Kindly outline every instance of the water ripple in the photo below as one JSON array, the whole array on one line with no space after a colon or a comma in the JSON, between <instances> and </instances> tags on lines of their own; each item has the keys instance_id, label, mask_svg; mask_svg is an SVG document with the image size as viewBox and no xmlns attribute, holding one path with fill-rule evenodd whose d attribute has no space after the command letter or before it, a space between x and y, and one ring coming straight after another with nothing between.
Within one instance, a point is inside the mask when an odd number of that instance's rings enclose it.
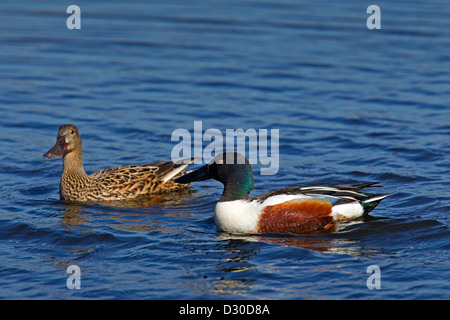
<instances>
[{"instance_id":1,"label":"water ripple","mask_svg":"<svg viewBox=\"0 0 450 320\"><path fill-rule=\"evenodd\" d=\"M8 28L0 28L0 70L3 91L0 100L0 240L0 298L45 299L421 299L448 298L448 280L449 219L449 141L450 127L448 71L449 6L443 1L413 2L406 6L383 3L382 30L366 30L365 11L357 2L320 1L311 3L253 1L247 2L232 1L212 3L173 1L156 5L140 1L104 3L81 4L83 15L82 30L66 30L62 11L50 1L1 1L0 18ZM59 200L59 182L62 170L61 159L43 159L42 154L54 144L59 124L76 123L83 137L84 165L87 172L120 165L167 160L175 143L169 139L174 129L185 128L193 133L194 121L202 120L204 130L210 128L279 129L280 168L275 176L261 176L255 164L255 195L291 185L378 182L383 186L369 191L394 194L386 199L365 219L342 224L332 233L309 235L232 235L216 231L213 213L223 185L212 181L198 182L190 193L148 202L70 204ZM78 264L82 271L82 289L75 293L65 287L67 265ZM379 265L382 273L382 290L368 290L365 285L367 265Z\"/></svg>"}]
</instances>

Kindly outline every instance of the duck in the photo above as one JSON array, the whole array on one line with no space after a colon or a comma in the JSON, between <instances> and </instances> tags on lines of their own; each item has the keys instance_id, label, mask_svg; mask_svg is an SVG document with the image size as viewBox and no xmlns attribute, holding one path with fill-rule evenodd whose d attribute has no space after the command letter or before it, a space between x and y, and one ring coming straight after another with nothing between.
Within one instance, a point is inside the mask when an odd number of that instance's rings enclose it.
<instances>
[{"instance_id":1,"label":"duck","mask_svg":"<svg viewBox=\"0 0 450 320\"><path fill-rule=\"evenodd\" d=\"M342 221L353 220L366 215L377 206L379 202L391 194L382 194L362 193L362 189L373 186L379 182L371 182L354 185L306 186L296 186L275 190L253 197L248 197L254 186L254 179L251 166L247 158L240 153L232 152L227 152L218 155L208 164L175 179L176 183L188 183L210 179L216 180L222 183L224 187L222 195L215 207L214 218L218 231L241 234L288 233L294 234L317 233L333 230L336 224Z\"/></svg>"},{"instance_id":2,"label":"duck","mask_svg":"<svg viewBox=\"0 0 450 320\"><path fill-rule=\"evenodd\" d=\"M136 199L154 195L186 189L187 185L174 182L174 178L186 173L185 168L195 160L188 159L175 162L169 161L164 161L152 163L128 165L104 169L88 175L83 168L82 151L82 141L77 127L72 124L64 124L59 127L55 145L42 156L47 158L62 157L63 161L63 171L61 176L59 193L61 200L77 202L92 201L125 200Z\"/></svg>"}]
</instances>

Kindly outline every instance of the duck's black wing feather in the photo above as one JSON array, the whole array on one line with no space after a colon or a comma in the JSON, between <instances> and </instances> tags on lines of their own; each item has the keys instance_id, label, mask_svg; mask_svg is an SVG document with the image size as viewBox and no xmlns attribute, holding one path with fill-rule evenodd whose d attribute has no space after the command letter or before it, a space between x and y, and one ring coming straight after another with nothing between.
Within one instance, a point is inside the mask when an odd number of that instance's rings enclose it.
<instances>
[{"instance_id":1,"label":"duck's black wing feather","mask_svg":"<svg viewBox=\"0 0 450 320\"><path fill-rule=\"evenodd\" d=\"M294 195L299 194L311 196L320 196L336 198L337 200L334 204L340 204L358 201L363 201L374 195L359 192L365 188L373 186L379 182L371 182L355 185L342 185L320 186L298 186L285 188L276 190L251 198L252 200L256 200L259 202L263 202L270 197L278 195Z\"/></svg>"}]
</instances>

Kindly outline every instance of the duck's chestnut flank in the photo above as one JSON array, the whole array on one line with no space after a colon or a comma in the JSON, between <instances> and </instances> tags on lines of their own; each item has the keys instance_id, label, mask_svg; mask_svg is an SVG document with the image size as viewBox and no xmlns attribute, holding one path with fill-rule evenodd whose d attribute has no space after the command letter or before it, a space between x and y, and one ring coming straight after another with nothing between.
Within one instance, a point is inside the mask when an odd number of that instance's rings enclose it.
<instances>
[{"instance_id":1,"label":"duck's chestnut flank","mask_svg":"<svg viewBox=\"0 0 450 320\"><path fill-rule=\"evenodd\" d=\"M295 199L278 204L266 206L263 210L259 218L258 225L258 233L310 233L325 228L333 221L332 212L332 206L330 201L318 198L310 198L302 199Z\"/></svg>"}]
</instances>

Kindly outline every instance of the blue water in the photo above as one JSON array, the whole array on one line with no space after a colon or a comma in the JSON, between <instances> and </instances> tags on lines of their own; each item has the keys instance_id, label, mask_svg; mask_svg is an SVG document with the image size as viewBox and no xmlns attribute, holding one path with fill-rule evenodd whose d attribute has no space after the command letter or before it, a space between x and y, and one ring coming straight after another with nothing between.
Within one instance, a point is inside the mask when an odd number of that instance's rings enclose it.
<instances>
[{"instance_id":1,"label":"blue water","mask_svg":"<svg viewBox=\"0 0 450 320\"><path fill-rule=\"evenodd\" d=\"M0 299L450 299L449 249L450 175L450 4L446 0L396 2L388 1L236 1L75 1L81 7L81 30L66 29L67 5L59 1L5 1L0 2ZM192 193L167 197L149 204L69 204L58 199L62 161L41 157L55 142L58 125L65 123L77 124L83 139L85 169L89 173L108 167L167 160L177 142L171 141L171 133L179 127L193 132L194 121L202 121L203 129L279 129L279 172L275 175L260 175L256 163L254 195L291 185L379 182L384 186L372 192L395 194L382 201L366 220L344 224L336 233L309 235L267 235L237 236L216 231L212 212L223 188L217 181L203 181L192 186ZM381 30L366 29L367 8L371 3L381 7ZM66 285L68 265L78 265L81 270L81 289L69 290ZM380 289L369 290L366 284L371 264L380 267Z\"/></svg>"}]
</instances>

